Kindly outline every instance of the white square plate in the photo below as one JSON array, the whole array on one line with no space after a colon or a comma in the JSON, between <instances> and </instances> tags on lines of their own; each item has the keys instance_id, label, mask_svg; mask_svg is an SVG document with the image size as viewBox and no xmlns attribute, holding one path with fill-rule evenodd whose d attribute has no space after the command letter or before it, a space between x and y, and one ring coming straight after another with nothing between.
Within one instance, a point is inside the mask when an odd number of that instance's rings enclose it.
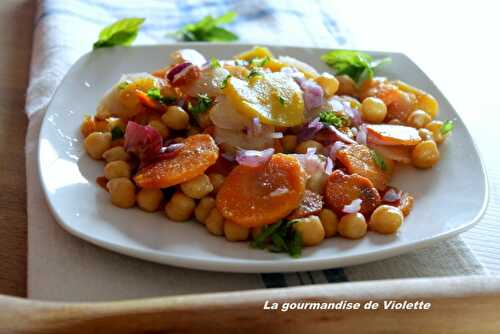
<instances>
[{"instance_id":1,"label":"white square plate","mask_svg":"<svg viewBox=\"0 0 500 334\"><path fill-rule=\"evenodd\" d=\"M370 52L375 57L392 57L392 63L382 68L377 74L402 80L433 94L440 103L439 119L454 119L456 126L450 139L440 147L442 160L434 169L422 171L411 168L400 168L396 171L393 185L410 192L415 196L415 206L397 235L386 236L370 233L361 240L353 241L340 238L327 239L320 246L304 249L301 259L292 259L286 254L278 254L249 248L248 243L230 243L223 238L211 236L200 224L193 222L179 223L169 222L163 213L148 214L138 209L120 209L112 205L107 194L95 182L96 177L102 175L103 164L90 159L84 152L79 127L85 114L94 114L97 105L104 92L120 78L121 74L149 71L165 66L172 51L185 47L195 48L207 57L228 58L253 46L238 44L220 44L190 43L180 44L101 49L85 55L71 68L50 103L40 132L39 165L41 180L49 205L58 222L70 233L95 244L128 255L165 264L205 270L239 272L277 272L315 270L358 264L394 256L439 242L471 227L479 220L486 207L488 192L485 170L471 137L461 119L443 95L425 74L406 56L400 53ZM330 50L320 48L278 47L268 46L274 54L292 56L312 65L322 72L330 69L320 61L320 55Z\"/></svg>"}]
</instances>

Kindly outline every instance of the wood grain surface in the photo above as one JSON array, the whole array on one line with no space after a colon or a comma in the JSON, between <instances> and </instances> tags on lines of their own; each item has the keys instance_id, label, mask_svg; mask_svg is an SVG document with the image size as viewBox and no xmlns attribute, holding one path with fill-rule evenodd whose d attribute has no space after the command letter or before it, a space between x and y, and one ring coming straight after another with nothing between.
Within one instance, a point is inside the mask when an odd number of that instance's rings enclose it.
<instances>
[{"instance_id":1,"label":"wood grain surface","mask_svg":"<svg viewBox=\"0 0 500 334\"><path fill-rule=\"evenodd\" d=\"M26 296L26 251L27 247L26 196L24 146L27 121L24 111L24 106L29 73L29 65L31 56L32 34L32 24L35 7L35 1L23 1L1 0L0 5L0 89L1 93L0 104L0 238L0 293L21 296Z\"/></svg>"},{"instance_id":2,"label":"wood grain surface","mask_svg":"<svg viewBox=\"0 0 500 334\"><path fill-rule=\"evenodd\" d=\"M205 333L350 333L425 333L429 334L438 333L498 333L500 325L500 278L483 276L446 278L393 280L321 285L283 289L273 289L226 293L196 295L101 303L71 304L29 301L11 297L0 297L0 333L31 333L35 334L54 333L107 333ZM283 304L293 302L338 302L344 300L363 303L370 301L384 302L390 300L415 302L420 301L431 303L430 310L407 310L387 311L382 309L374 310L339 311L297 310L284 312L280 310L262 310L266 301Z\"/></svg>"}]
</instances>

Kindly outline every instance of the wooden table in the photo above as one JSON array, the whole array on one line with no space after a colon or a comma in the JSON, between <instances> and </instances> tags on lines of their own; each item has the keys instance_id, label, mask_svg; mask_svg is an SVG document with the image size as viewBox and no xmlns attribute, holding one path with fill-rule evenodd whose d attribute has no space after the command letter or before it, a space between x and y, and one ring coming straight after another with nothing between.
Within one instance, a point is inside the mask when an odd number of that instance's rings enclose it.
<instances>
[{"instance_id":1,"label":"wooden table","mask_svg":"<svg viewBox=\"0 0 500 334\"><path fill-rule=\"evenodd\" d=\"M32 24L36 5L35 1L27 1L1 0L0 5L0 43L1 47L0 58L0 91L2 92L0 102L0 246L0 294L8 294L20 296L26 296L26 255L27 247L26 198L24 145L27 121L24 111L25 96L29 77L29 67L31 55L32 35Z\"/></svg>"}]
</instances>

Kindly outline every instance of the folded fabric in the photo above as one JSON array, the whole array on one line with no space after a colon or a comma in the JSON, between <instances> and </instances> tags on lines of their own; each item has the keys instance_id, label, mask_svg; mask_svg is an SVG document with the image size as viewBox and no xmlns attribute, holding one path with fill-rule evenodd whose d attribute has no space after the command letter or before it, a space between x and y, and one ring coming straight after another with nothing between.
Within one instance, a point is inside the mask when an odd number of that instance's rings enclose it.
<instances>
[{"instance_id":1,"label":"folded fabric","mask_svg":"<svg viewBox=\"0 0 500 334\"><path fill-rule=\"evenodd\" d=\"M93 0L48 0L40 2L34 28L35 32L30 81L27 97L26 112L30 119L26 143L26 159L28 199L28 297L40 299L79 301L88 300L107 300L139 297L291 286L296 285L392 278L460 275L482 273L483 269L459 237L427 249L373 263L346 268L312 272L277 274L236 274L207 272L170 267L138 260L104 250L76 238L61 229L50 214L39 182L36 157L40 124L50 98L72 64L83 54L91 51L92 45L102 28L118 19L126 17L145 17L146 21L135 44L147 44L173 42L167 35L187 23L199 20L206 15L219 16L232 9L239 14L238 19L227 27L240 36L241 42L306 46L339 47L353 47L349 37L336 17L334 4L329 1L260 1L256 0L194 1L124 1L116 2Z\"/></svg>"}]
</instances>

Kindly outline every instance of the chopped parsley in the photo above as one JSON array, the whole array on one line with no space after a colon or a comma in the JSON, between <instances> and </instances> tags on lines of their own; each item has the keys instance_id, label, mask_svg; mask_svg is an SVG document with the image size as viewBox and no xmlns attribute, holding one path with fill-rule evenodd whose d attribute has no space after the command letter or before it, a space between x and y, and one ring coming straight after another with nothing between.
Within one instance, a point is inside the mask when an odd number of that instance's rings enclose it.
<instances>
[{"instance_id":1,"label":"chopped parsley","mask_svg":"<svg viewBox=\"0 0 500 334\"><path fill-rule=\"evenodd\" d=\"M255 68L252 68L250 71L250 72L247 77L249 79L254 78L252 77L262 76L262 75L261 71Z\"/></svg>"},{"instance_id":2,"label":"chopped parsley","mask_svg":"<svg viewBox=\"0 0 500 334\"><path fill-rule=\"evenodd\" d=\"M387 166L385 161L383 157L377 152L373 150L371 150L371 155L373 160L376 164L382 171L386 171L387 170Z\"/></svg>"},{"instance_id":3,"label":"chopped parsley","mask_svg":"<svg viewBox=\"0 0 500 334\"><path fill-rule=\"evenodd\" d=\"M213 57L210 60L210 67L213 69L221 67L221 65L218 60L217 58Z\"/></svg>"},{"instance_id":4,"label":"chopped parsley","mask_svg":"<svg viewBox=\"0 0 500 334\"><path fill-rule=\"evenodd\" d=\"M262 231L250 244L252 248L266 249L271 252L275 252L280 253L285 252L289 254L290 256L295 258L300 257L302 248L302 240L299 233L297 233L291 226L296 222L295 220L289 221L282 220L277 223L264 226Z\"/></svg>"},{"instance_id":5,"label":"chopped parsley","mask_svg":"<svg viewBox=\"0 0 500 334\"><path fill-rule=\"evenodd\" d=\"M255 67L263 67L270 61L270 57L268 56L266 56L262 58L257 57L252 59L250 62L250 66Z\"/></svg>"},{"instance_id":6,"label":"chopped parsley","mask_svg":"<svg viewBox=\"0 0 500 334\"><path fill-rule=\"evenodd\" d=\"M285 102L286 102L284 97L280 96L278 96L278 99L281 106L285 106Z\"/></svg>"},{"instance_id":7,"label":"chopped parsley","mask_svg":"<svg viewBox=\"0 0 500 334\"><path fill-rule=\"evenodd\" d=\"M229 42L237 40L239 36L228 30L219 26L221 25L231 23L236 19L237 15L235 12L230 11L225 14L216 18L210 15L204 17L204 18L197 22L184 25L181 29L174 33L174 36L184 41L214 41Z\"/></svg>"},{"instance_id":8,"label":"chopped parsley","mask_svg":"<svg viewBox=\"0 0 500 334\"><path fill-rule=\"evenodd\" d=\"M147 93L148 97L161 103L162 104L169 105L175 103L176 99L171 97L163 96L162 97L161 92L159 88L158 87L154 87L149 89L148 89Z\"/></svg>"},{"instance_id":9,"label":"chopped parsley","mask_svg":"<svg viewBox=\"0 0 500 334\"><path fill-rule=\"evenodd\" d=\"M122 128L117 126L116 126L111 129L112 140L114 140L119 139L124 137L124 132Z\"/></svg>"},{"instance_id":10,"label":"chopped parsley","mask_svg":"<svg viewBox=\"0 0 500 334\"><path fill-rule=\"evenodd\" d=\"M196 115L203 113L207 111L211 108L213 102L211 98L206 94L198 94L196 100L198 101L194 104L190 101L188 104L188 110L191 114Z\"/></svg>"},{"instance_id":11,"label":"chopped parsley","mask_svg":"<svg viewBox=\"0 0 500 334\"><path fill-rule=\"evenodd\" d=\"M229 78L230 80L231 74L228 74L223 80L219 86L220 89L222 89L226 88Z\"/></svg>"},{"instance_id":12,"label":"chopped parsley","mask_svg":"<svg viewBox=\"0 0 500 334\"><path fill-rule=\"evenodd\" d=\"M443 124L440 131L442 135L446 135L452 132L455 126L453 121L452 120L448 120L443 123Z\"/></svg>"},{"instance_id":13,"label":"chopped parsley","mask_svg":"<svg viewBox=\"0 0 500 334\"><path fill-rule=\"evenodd\" d=\"M98 39L93 45L93 49L101 48L105 47L122 46L130 46L137 36L138 32L142 25L145 20L144 18L126 18L118 21L102 29L98 37Z\"/></svg>"},{"instance_id":14,"label":"chopped parsley","mask_svg":"<svg viewBox=\"0 0 500 334\"><path fill-rule=\"evenodd\" d=\"M375 68L383 64L389 63L391 60L390 58L376 59L365 53L357 51L345 50L334 50L322 55L321 58L326 64L334 70L336 75L347 75L359 84L364 81L373 77Z\"/></svg>"},{"instance_id":15,"label":"chopped parsley","mask_svg":"<svg viewBox=\"0 0 500 334\"><path fill-rule=\"evenodd\" d=\"M346 122L346 120L344 117L340 116L333 112L329 111L323 111L319 113L319 121L325 124L332 125L338 128L345 126Z\"/></svg>"}]
</instances>

